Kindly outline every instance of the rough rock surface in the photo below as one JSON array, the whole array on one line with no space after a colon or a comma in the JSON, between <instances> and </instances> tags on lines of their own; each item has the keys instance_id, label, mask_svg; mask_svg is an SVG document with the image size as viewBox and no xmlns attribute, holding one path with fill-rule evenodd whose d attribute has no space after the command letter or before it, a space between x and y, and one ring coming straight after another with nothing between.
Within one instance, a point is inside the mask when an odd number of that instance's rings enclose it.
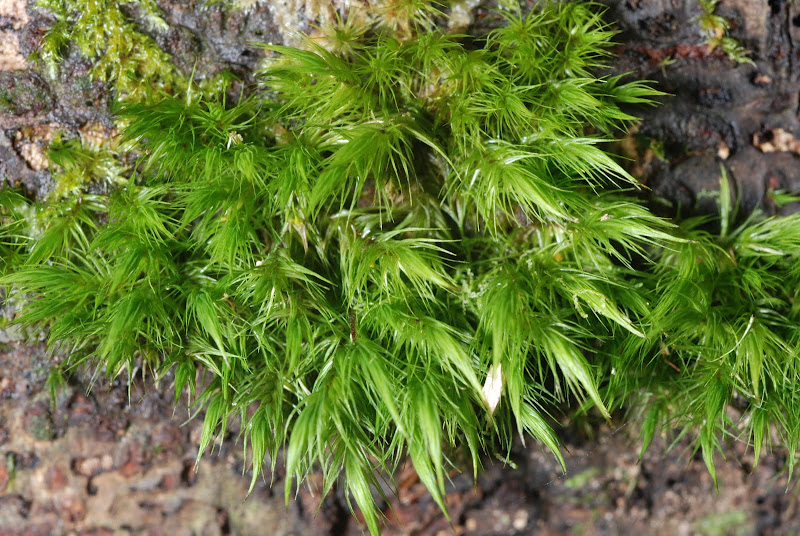
<instances>
[{"instance_id":1,"label":"rough rock surface","mask_svg":"<svg viewBox=\"0 0 800 536\"><path fill-rule=\"evenodd\" d=\"M28 23L28 18L25 0L0 0L0 72L12 70L24 69L27 65L19 47L17 31Z\"/></svg>"},{"instance_id":2,"label":"rough rock surface","mask_svg":"<svg viewBox=\"0 0 800 536\"><path fill-rule=\"evenodd\" d=\"M297 506L285 507L280 479L271 486L260 481L249 500L245 501L249 479L242 474L242 449L229 440L218 446L220 451L205 457L195 472L195 446L199 440L202 422L196 419L186 424L188 412L175 412L171 395L163 382L160 389L140 381L130 392L121 381L108 385L99 379L90 393L85 392L93 378L84 376L60 392L53 407L44 386L50 361L41 346L14 344L0 346L0 536L82 534L193 535L260 534L266 525L276 535L308 534L308 523L300 518Z\"/></svg>"},{"instance_id":3,"label":"rough rock surface","mask_svg":"<svg viewBox=\"0 0 800 536\"><path fill-rule=\"evenodd\" d=\"M37 535L247 535L273 534L360 535L363 529L358 516L350 516L342 496L332 494L320 507L318 497L303 487L287 508L284 503L283 479L280 470L271 486L260 480L253 494L245 501L250 474L242 475L242 449L235 444L236 430L218 447L221 454L206 454L195 472L195 458L201 425L199 418L186 423L186 410L174 412L167 379L158 388L141 381L129 392L123 381L107 384L98 378L91 393L85 392L93 378L82 375L60 393L53 408L43 387L50 362L41 346L16 343L0 346L0 536ZM664 457L660 438L638 464L634 430L600 424L583 428L595 434L592 438L572 427L560 431L567 453L568 474L564 476L552 455L534 446L516 446L511 457L516 469L488 459L475 484L470 476L453 474L446 499L453 524L443 517L409 466L397 474L398 492L386 506L386 535L597 534L787 534L800 529L800 512L793 494L786 494L786 478L777 471L784 460L779 453L765 456L755 469L751 453L734 444L728 460L717 460L720 489L718 493L699 456L681 455L681 445Z\"/></svg>"},{"instance_id":4,"label":"rough rock surface","mask_svg":"<svg viewBox=\"0 0 800 536\"><path fill-rule=\"evenodd\" d=\"M670 94L662 99L662 106L638 113L644 118L637 134L658 140L664 153L655 159L651 157L640 172L640 180L652 189L652 195L671 205L671 212L685 215L716 210L713 198L707 194L717 190L721 164L725 166L739 196L743 215L758 207L770 212L777 211L769 195L774 190L800 191L800 171L796 157L788 151L763 152L753 143L760 135L779 128L800 136L799 99L800 91L800 4L780 0L727 0L720 2L717 12L730 22L730 35L740 41L751 53L754 64L734 64L719 49L709 53L694 19L701 13L696 0L623 0L604 2L611 5L609 18L615 20L622 30L614 68L618 72L632 72L635 77L656 81L659 89ZM783 210L797 210L794 205Z\"/></svg>"}]
</instances>

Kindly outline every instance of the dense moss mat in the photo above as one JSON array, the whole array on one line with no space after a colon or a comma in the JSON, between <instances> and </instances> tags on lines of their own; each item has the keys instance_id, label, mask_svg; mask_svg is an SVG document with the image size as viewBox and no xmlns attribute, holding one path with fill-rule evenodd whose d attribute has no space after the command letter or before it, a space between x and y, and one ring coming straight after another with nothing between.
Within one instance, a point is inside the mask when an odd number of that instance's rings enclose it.
<instances>
[{"instance_id":1,"label":"dense moss mat","mask_svg":"<svg viewBox=\"0 0 800 536\"><path fill-rule=\"evenodd\" d=\"M597 76L614 35L592 3L546 4L529 13L506 7L502 26L482 36L446 34L434 22L443 15L425 2L407 2L402 33L345 19L327 31L324 47L309 39L304 50L265 44L272 56L259 76L264 86L234 103L193 90L176 96L150 93L121 102L116 113L123 132L117 151L139 154L135 164L126 165L105 150L62 141L51 147L58 188L37 205L9 190L0 191L2 282L24 307L18 322L48 329L50 343L66 355L49 380L55 388L74 367L94 366L111 376L143 370L158 378L174 373L176 400L186 387L197 410L206 409L201 454L238 417L246 450L251 449L254 480L284 446L289 477L300 480L320 465L326 494L341 476L374 534L380 525L373 492L407 455L442 509L446 471L464 451L477 471L481 454L507 450L515 434L531 436L561 457L547 412L563 402L604 415L621 407L642 418L644 449L659 430L677 427L694 436L713 475L713 454L731 434L753 444L757 458L776 426L793 466L800 424L797 383L800 220L750 217L737 226L732 194L722 187L719 218L674 223L652 215L631 191L639 186L601 146L634 119L620 107L649 103L659 93L644 83Z\"/></svg>"}]
</instances>

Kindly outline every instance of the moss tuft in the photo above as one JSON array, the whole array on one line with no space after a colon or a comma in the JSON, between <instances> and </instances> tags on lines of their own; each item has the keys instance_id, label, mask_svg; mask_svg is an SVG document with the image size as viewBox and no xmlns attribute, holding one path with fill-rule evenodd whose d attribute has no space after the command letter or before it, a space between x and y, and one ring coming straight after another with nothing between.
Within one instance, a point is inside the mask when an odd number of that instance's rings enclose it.
<instances>
[{"instance_id":1,"label":"moss tuft","mask_svg":"<svg viewBox=\"0 0 800 536\"><path fill-rule=\"evenodd\" d=\"M465 451L477 473L481 454L509 449L514 435L533 437L561 457L548 412L565 403L607 417L616 409L641 410L644 448L664 428L692 431L713 476L713 456L732 432L754 446L757 459L776 425L794 465L800 427L799 371L800 217L737 220L728 188L722 190L719 221L695 220L675 223L656 217L628 191L638 186L602 145L635 119L622 108L649 103L660 94L645 83L597 76L614 36L592 3L543 3L527 14L513 8L501 11L505 23L488 34L466 37L433 28L429 10L421 10L396 30L344 21L327 32L327 49L308 39L305 49L264 45L272 55L260 75L262 89L236 103L191 91L186 98L166 94L120 103L121 143L141 156L131 168L103 168L104 153L68 141L52 149L60 170L59 190L41 206L7 191L0 198L4 283L16 299L27 299L19 323L48 328L50 343L70 351L50 383L55 387L74 367L99 366L111 377L143 368L157 378L174 373L176 400L187 389L197 410L206 409L200 454L238 417L245 446L252 451L253 486L269 458L285 447L289 480L298 481L320 466L326 493L341 476L373 534L381 527L375 499L379 472L391 473L406 456L444 510L444 484L454 451ZM735 402L742 420L733 422L728 407Z\"/></svg>"}]
</instances>

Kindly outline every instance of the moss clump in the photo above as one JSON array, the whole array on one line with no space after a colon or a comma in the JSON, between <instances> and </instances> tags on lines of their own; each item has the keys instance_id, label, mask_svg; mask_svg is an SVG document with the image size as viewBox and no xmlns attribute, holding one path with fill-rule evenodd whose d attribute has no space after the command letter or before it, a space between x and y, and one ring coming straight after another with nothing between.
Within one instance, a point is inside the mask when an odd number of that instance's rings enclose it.
<instances>
[{"instance_id":1,"label":"moss clump","mask_svg":"<svg viewBox=\"0 0 800 536\"><path fill-rule=\"evenodd\" d=\"M29 212L29 203L26 198L10 189L2 188L0 192L0 275L8 273L16 266L22 263L21 257L24 253L26 244L26 234L25 226Z\"/></svg>"},{"instance_id":2,"label":"moss clump","mask_svg":"<svg viewBox=\"0 0 800 536\"><path fill-rule=\"evenodd\" d=\"M44 36L39 53L53 76L60 60L69 47L76 46L81 53L92 62L91 75L99 80L112 82L120 97L140 98L157 88L170 88L175 81L177 73L167 54L160 49L153 39L142 32L121 9L123 3L118 0L93 0L87 1L65 0L39 0L38 6L49 11L57 21ZM154 0L132 0L126 4L137 7L150 31L164 31L167 27Z\"/></svg>"},{"instance_id":3,"label":"moss clump","mask_svg":"<svg viewBox=\"0 0 800 536\"><path fill-rule=\"evenodd\" d=\"M377 470L391 472L406 455L443 509L445 476L453 450L465 449L477 470L481 453L507 449L514 434L530 434L561 457L546 411L566 401L607 416L615 408L645 408L645 445L663 424L699 430L698 443L711 469L720 438L734 427L724 410L735 396L742 400L748 440L761 449L770 423L780 425L789 449L796 448L800 417L796 389L798 256L799 218L747 222L733 230L729 196L721 196L721 233L712 236L697 220L677 225L656 217L624 190L637 184L600 145L633 118L619 106L646 103L658 93L645 84L595 76L613 36L592 4L542 4L533 12L503 11L504 25L485 35L466 37L444 33L432 25L436 13L417 1L418 13L400 35L344 21L328 32L328 50L309 41L305 50L265 45L274 55L260 75L264 89L237 103L211 98L165 96L119 107L125 139L142 156L132 173L119 174L108 194L79 180L49 201L35 231L27 231L18 197L6 202L6 245L23 255L0 281L29 300L19 322L49 328L50 341L70 350L61 370L97 363L111 376L143 368L158 377L174 372L176 399L187 386L197 407L206 409L201 454L232 418L241 418L244 443L251 448L255 483L267 456L286 446L289 479L302 479L318 463L327 493L342 474L372 533L380 531L373 494Z\"/></svg>"}]
</instances>

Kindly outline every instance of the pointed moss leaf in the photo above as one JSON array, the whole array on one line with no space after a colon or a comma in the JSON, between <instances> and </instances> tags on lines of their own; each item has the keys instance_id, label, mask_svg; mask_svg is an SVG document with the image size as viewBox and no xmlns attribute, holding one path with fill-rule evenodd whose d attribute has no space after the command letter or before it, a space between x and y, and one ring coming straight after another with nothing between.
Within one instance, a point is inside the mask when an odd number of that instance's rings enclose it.
<instances>
[{"instance_id":1,"label":"pointed moss leaf","mask_svg":"<svg viewBox=\"0 0 800 536\"><path fill-rule=\"evenodd\" d=\"M523 403L519 416L522 428L537 440L542 442L553 454L558 460L564 472L566 472L566 465L560 450L558 438L551 427L537 410L530 403Z\"/></svg>"},{"instance_id":2,"label":"pointed moss leaf","mask_svg":"<svg viewBox=\"0 0 800 536\"><path fill-rule=\"evenodd\" d=\"M715 452L718 448L717 437L707 432L702 432L700 436L699 442L703 459L716 488L718 489L719 485L718 484L714 456Z\"/></svg>"},{"instance_id":3,"label":"pointed moss leaf","mask_svg":"<svg viewBox=\"0 0 800 536\"><path fill-rule=\"evenodd\" d=\"M380 534L380 523L375 502L370 486L372 479L370 476L370 470L364 467L365 462L362 458L359 453L350 453L346 457L344 466L345 482L348 490L352 495L360 509L369 530L373 536Z\"/></svg>"},{"instance_id":4,"label":"pointed moss leaf","mask_svg":"<svg viewBox=\"0 0 800 536\"><path fill-rule=\"evenodd\" d=\"M579 301L584 303L595 313L606 317L615 322L638 337L644 338L645 336L640 330L636 329L629 318L609 299L607 295L591 284L591 279L585 276L577 278L577 274L571 274L562 280L567 291L572 294L573 303L580 313L581 311Z\"/></svg>"},{"instance_id":5,"label":"pointed moss leaf","mask_svg":"<svg viewBox=\"0 0 800 536\"><path fill-rule=\"evenodd\" d=\"M554 328L546 328L540 332L542 340L533 342L541 347L548 357L553 359L558 367L558 371L562 374L569 385L578 392L582 391L589 396L606 418L610 418L608 411L602 401L589 365L580 349L563 334Z\"/></svg>"},{"instance_id":6,"label":"pointed moss leaf","mask_svg":"<svg viewBox=\"0 0 800 536\"><path fill-rule=\"evenodd\" d=\"M435 467L423 446L417 443L410 443L408 451L415 470L420 480L425 486L436 503L438 504L446 519L450 522L450 517L447 510L444 498L444 482L440 468Z\"/></svg>"},{"instance_id":7,"label":"pointed moss leaf","mask_svg":"<svg viewBox=\"0 0 800 536\"><path fill-rule=\"evenodd\" d=\"M175 370L175 403L177 404L184 389L188 384L190 395L193 397L195 393L196 368L193 362L189 360L184 360L179 363Z\"/></svg>"},{"instance_id":8,"label":"pointed moss leaf","mask_svg":"<svg viewBox=\"0 0 800 536\"><path fill-rule=\"evenodd\" d=\"M442 431L441 420L438 412L436 394L431 392L429 387L421 385L418 390L412 393L415 412L410 413L416 420L422 436L423 442L411 441L411 444L419 444L423 446L429 455L437 475L438 487L443 491L443 482L441 476L443 472L442 463Z\"/></svg>"},{"instance_id":9,"label":"pointed moss leaf","mask_svg":"<svg viewBox=\"0 0 800 536\"><path fill-rule=\"evenodd\" d=\"M471 387L476 395L481 392L481 386L471 359L463 343L459 341L453 328L432 318L425 318L420 320L420 324L423 324L422 341L425 346L441 358L446 369L450 370L455 376L460 377L465 384Z\"/></svg>"},{"instance_id":10,"label":"pointed moss leaf","mask_svg":"<svg viewBox=\"0 0 800 536\"><path fill-rule=\"evenodd\" d=\"M292 479L297 478L302 481L304 468L302 463L312 456L315 444L315 439L328 439L319 435L324 425L322 420L325 414L324 410L325 396L324 392L316 391L305 398L303 406L294 422L293 430L288 443L286 454L287 485L285 489L285 499L288 504L290 496Z\"/></svg>"},{"instance_id":11,"label":"pointed moss leaf","mask_svg":"<svg viewBox=\"0 0 800 536\"><path fill-rule=\"evenodd\" d=\"M660 426L663 408L658 404L654 404L646 415L642 425L641 436L642 444L638 458L638 461L641 462L655 435Z\"/></svg>"},{"instance_id":12,"label":"pointed moss leaf","mask_svg":"<svg viewBox=\"0 0 800 536\"><path fill-rule=\"evenodd\" d=\"M304 50L286 46L261 44L261 48L278 53L291 61L280 61L269 66L265 72L266 76L275 76L285 71L328 77L337 77L348 82L357 83L358 81L351 69L343 60L310 39L306 41L312 50Z\"/></svg>"},{"instance_id":13,"label":"pointed moss leaf","mask_svg":"<svg viewBox=\"0 0 800 536\"><path fill-rule=\"evenodd\" d=\"M187 302L187 306L191 315L196 319L202 329L212 338L218 349L222 352L225 346L222 337L222 330L218 313L210 295L204 291L200 291L189 295Z\"/></svg>"},{"instance_id":14,"label":"pointed moss leaf","mask_svg":"<svg viewBox=\"0 0 800 536\"><path fill-rule=\"evenodd\" d=\"M257 412L250 420L248 424L250 441L252 453L252 470L253 474L247 494L250 495L254 489L259 476L261 476L264 460L267 454L267 439L271 433L268 421L262 412Z\"/></svg>"},{"instance_id":15,"label":"pointed moss leaf","mask_svg":"<svg viewBox=\"0 0 800 536\"><path fill-rule=\"evenodd\" d=\"M401 434L407 435L402 417L397 406L397 392L396 381L391 376L388 369L384 364L383 352L381 348L361 338L351 346L348 359L357 359L361 369L361 373L369 382L369 387L377 393L380 401L384 404Z\"/></svg>"},{"instance_id":16,"label":"pointed moss leaf","mask_svg":"<svg viewBox=\"0 0 800 536\"><path fill-rule=\"evenodd\" d=\"M714 452L721 449L718 436L722 428L722 419L724 419L724 411L728 401L729 389L721 380L713 380L707 388L708 395L705 400L704 415L705 419L699 434L699 443L704 461L717 487L718 486L714 461Z\"/></svg>"},{"instance_id":17,"label":"pointed moss leaf","mask_svg":"<svg viewBox=\"0 0 800 536\"><path fill-rule=\"evenodd\" d=\"M753 406L750 410L748 417L748 425L754 454L753 469L757 466L765 441L769 441L770 435L770 416L767 408L758 406Z\"/></svg>"},{"instance_id":18,"label":"pointed moss leaf","mask_svg":"<svg viewBox=\"0 0 800 536\"><path fill-rule=\"evenodd\" d=\"M224 399L220 396L214 396L207 405L196 463L198 464L203 454L214 438L220 433L224 433L225 426L225 422L227 418L227 409ZM219 431L221 425L222 432Z\"/></svg>"}]
</instances>

